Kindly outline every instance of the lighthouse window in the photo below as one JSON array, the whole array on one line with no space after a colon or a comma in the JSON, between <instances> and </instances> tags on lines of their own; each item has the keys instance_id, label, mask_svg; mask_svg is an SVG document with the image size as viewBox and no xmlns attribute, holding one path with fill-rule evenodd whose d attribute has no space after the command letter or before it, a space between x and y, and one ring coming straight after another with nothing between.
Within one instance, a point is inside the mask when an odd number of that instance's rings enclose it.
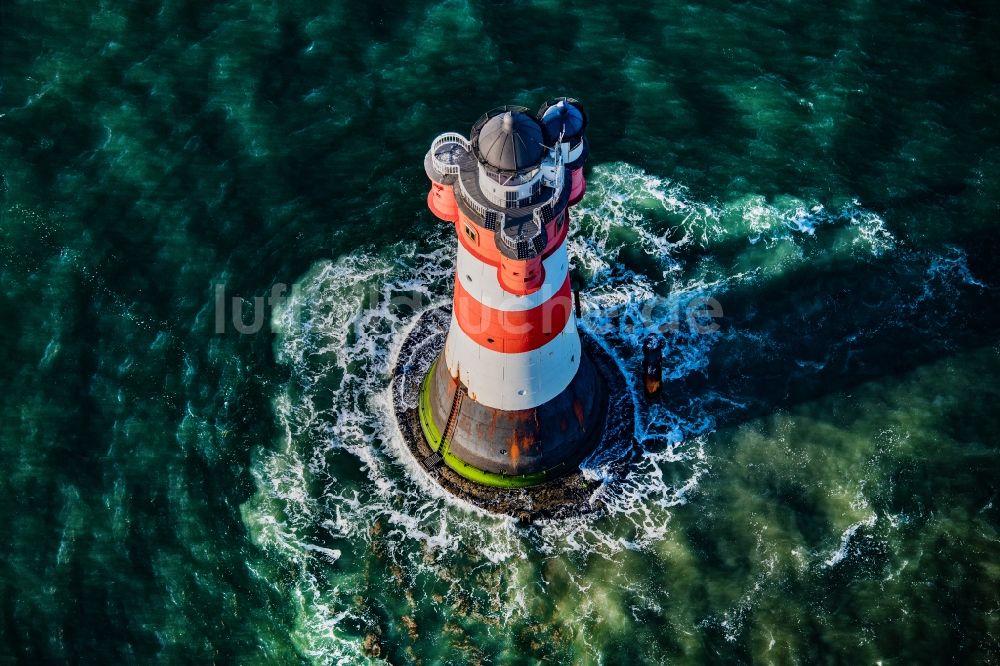
<instances>
[{"instance_id":1,"label":"lighthouse window","mask_svg":"<svg viewBox=\"0 0 1000 666\"><path fill-rule=\"evenodd\" d=\"M465 225L465 233L472 241L476 241L477 237L476 233L469 225Z\"/></svg>"}]
</instances>

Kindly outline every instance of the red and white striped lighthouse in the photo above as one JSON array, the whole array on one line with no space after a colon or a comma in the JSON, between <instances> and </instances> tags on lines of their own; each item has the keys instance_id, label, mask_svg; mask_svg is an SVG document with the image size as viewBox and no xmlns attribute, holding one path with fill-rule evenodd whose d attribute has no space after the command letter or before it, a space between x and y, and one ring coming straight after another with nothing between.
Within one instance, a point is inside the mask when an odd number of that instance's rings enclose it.
<instances>
[{"instance_id":1,"label":"red and white striped lighthouse","mask_svg":"<svg viewBox=\"0 0 1000 666\"><path fill-rule=\"evenodd\" d=\"M536 115L514 105L491 110L476 122L468 139L454 132L437 136L425 158L425 169L432 182L427 204L436 216L455 225L458 244L452 318L445 347L424 380L418 410L425 441L444 463L470 481L501 487L528 487L569 472L600 438L607 401L604 383L582 348L574 312L566 244L569 207L581 199L585 190L583 166L588 150L584 133L588 119L580 102L561 97L545 103Z\"/></svg>"}]
</instances>

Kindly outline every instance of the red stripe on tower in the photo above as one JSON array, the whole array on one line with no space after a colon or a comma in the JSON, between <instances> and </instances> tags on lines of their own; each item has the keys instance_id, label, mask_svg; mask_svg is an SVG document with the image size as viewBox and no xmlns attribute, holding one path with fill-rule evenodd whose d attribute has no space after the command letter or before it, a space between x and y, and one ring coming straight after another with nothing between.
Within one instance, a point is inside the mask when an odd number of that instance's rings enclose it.
<instances>
[{"instance_id":1,"label":"red stripe on tower","mask_svg":"<svg viewBox=\"0 0 1000 666\"><path fill-rule=\"evenodd\" d=\"M424 164L432 183L427 205L437 217L455 224L458 243L452 322L438 367L443 364L448 372L430 375L427 418L448 438L449 454L462 460L462 465L446 456L445 461L461 474L468 464L488 474L532 474L558 467L590 445L599 426L602 385L581 347L573 307L566 242L570 208L585 192L583 166L588 150L584 134L588 118L578 101L561 97L545 104L536 115L521 107L503 107L489 112L476 121L469 140L454 132L435 138ZM534 422L533 435L512 424ZM513 448L504 438L511 436L524 439ZM532 444L537 447L537 455L522 455ZM449 376L453 386L440 385Z\"/></svg>"}]
</instances>

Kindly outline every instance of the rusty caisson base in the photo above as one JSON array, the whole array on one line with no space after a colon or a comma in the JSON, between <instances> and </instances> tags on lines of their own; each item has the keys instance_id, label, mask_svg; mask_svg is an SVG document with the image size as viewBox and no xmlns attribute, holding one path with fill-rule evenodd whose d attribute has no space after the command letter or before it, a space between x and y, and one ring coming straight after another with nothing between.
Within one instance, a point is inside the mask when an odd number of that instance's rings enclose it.
<instances>
[{"instance_id":1,"label":"rusty caisson base","mask_svg":"<svg viewBox=\"0 0 1000 666\"><path fill-rule=\"evenodd\" d=\"M432 366L423 384L419 412L423 434L429 446L442 457L443 463L472 482L503 488L521 488L536 485L572 472L600 439L607 405L606 386L586 353L582 352L578 371L568 387L553 399L529 409L503 410L489 407L474 400L457 378L450 375L442 352Z\"/></svg>"},{"instance_id":2,"label":"rusty caisson base","mask_svg":"<svg viewBox=\"0 0 1000 666\"><path fill-rule=\"evenodd\" d=\"M588 335L581 334L584 356L576 377L562 394L537 408L505 412L480 405L462 393L463 386L449 374L441 357L450 319L450 306L424 312L403 343L393 374L392 391L395 411L404 443L424 469L446 490L488 511L527 520L542 517L564 517L597 510L593 494L602 482L584 477L579 464L590 454L611 445L628 446L633 436L631 398L618 367Z\"/></svg>"}]
</instances>

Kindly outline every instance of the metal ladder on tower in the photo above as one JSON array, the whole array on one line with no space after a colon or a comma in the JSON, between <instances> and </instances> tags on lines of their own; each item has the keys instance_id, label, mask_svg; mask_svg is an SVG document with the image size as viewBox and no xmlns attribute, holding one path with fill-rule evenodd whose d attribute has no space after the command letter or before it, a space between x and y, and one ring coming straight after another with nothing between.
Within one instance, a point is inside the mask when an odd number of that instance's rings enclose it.
<instances>
[{"instance_id":1,"label":"metal ladder on tower","mask_svg":"<svg viewBox=\"0 0 1000 666\"><path fill-rule=\"evenodd\" d=\"M457 422L460 408L466 393L465 387L459 383L454 394L453 401L445 431L442 436L441 445L438 450L444 449L443 453L446 453L457 426Z\"/></svg>"},{"instance_id":2,"label":"metal ladder on tower","mask_svg":"<svg viewBox=\"0 0 1000 666\"><path fill-rule=\"evenodd\" d=\"M450 443L455 431L462 402L466 393L465 387L459 383L455 391L447 423L439 444L438 450L425 458L421 462L422 466L428 471L435 468L443 462L444 457L447 453Z\"/></svg>"}]
</instances>

